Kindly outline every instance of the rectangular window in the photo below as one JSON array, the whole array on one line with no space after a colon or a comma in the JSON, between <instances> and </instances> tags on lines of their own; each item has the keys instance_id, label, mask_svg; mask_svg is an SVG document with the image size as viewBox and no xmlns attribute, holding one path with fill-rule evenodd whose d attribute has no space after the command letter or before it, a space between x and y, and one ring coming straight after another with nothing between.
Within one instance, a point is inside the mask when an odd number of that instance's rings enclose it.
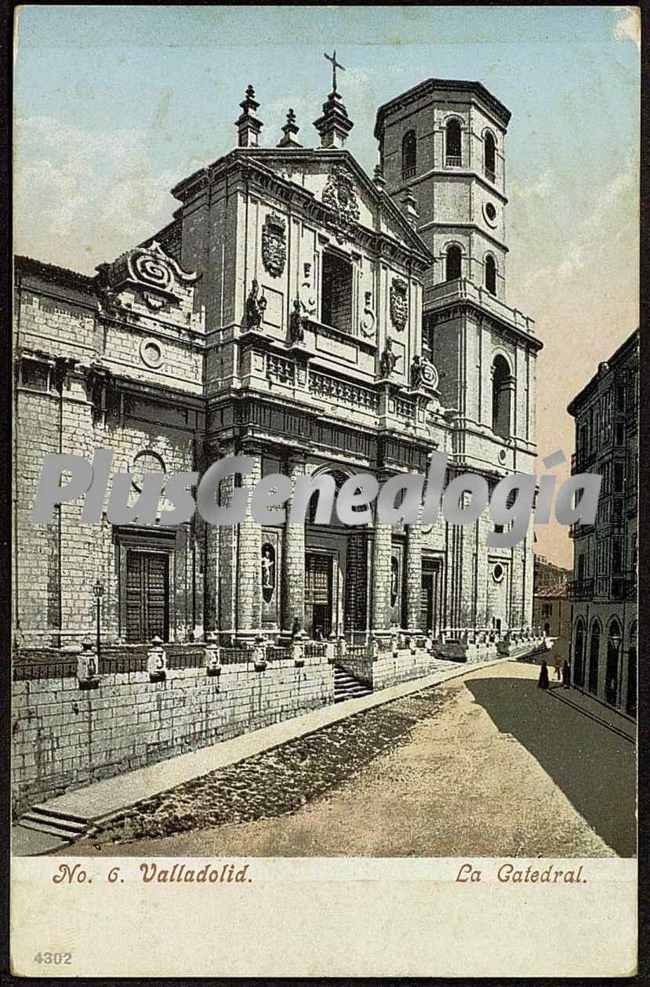
<instances>
[{"instance_id":1,"label":"rectangular window","mask_svg":"<svg viewBox=\"0 0 650 987\"><path fill-rule=\"evenodd\" d=\"M351 264L343 258L326 250L322 257L321 304L321 321L325 324L346 332L352 332L352 305L353 283L353 269Z\"/></svg>"},{"instance_id":2,"label":"rectangular window","mask_svg":"<svg viewBox=\"0 0 650 987\"><path fill-rule=\"evenodd\" d=\"M624 464L621 460L614 463L614 471L613 475L614 479L614 492L619 493L623 491L624 479Z\"/></svg>"}]
</instances>

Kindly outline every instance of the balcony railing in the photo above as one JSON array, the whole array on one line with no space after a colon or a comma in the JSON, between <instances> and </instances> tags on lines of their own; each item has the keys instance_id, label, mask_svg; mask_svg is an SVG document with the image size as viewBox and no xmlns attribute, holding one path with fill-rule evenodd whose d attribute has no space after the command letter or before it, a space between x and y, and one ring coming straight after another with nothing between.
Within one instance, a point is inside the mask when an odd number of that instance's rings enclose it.
<instances>
[{"instance_id":1,"label":"balcony railing","mask_svg":"<svg viewBox=\"0 0 650 987\"><path fill-rule=\"evenodd\" d=\"M462 156L458 155L452 155L446 154L446 165L453 167L462 167Z\"/></svg>"},{"instance_id":2,"label":"balcony railing","mask_svg":"<svg viewBox=\"0 0 650 987\"><path fill-rule=\"evenodd\" d=\"M589 579L577 580L570 580L568 583L568 594L569 598L575 600L592 599L594 591L594 578Z\"/></svg>"},{"instance_id":3,"label":"balcony railing","mask_svg":"<svg viewBox=\"0 0 650 987\"><path fill-rule=\"evenodd\" d=\"M309 390L312 395L324 398L338 405L343 404L351 408L374 413L378 412L378 396L376 392L368 388L343 381L315 371L309 371Z\"/></svg>"},{"instance_id":4,"label":"balcony railing","mask_svg":"<svg viewBox=\"0 0 650 987\"><path fill-rule=\"evenodd\" d=\"M424 305L425 309L437 308L465 300L474 302L494 314L508 324L520 330L534 335L535 321L515 308L511 308L482 286L478 286L464 278L460 278L429 286L424 290Z\"/></svg>"},{"instance_id":5,"label":"balcony railing","mask_svg":"<svg viewBox=\"0 0 650 987\"><path fill-rule=\"evenodd\" d=\"M490 169L486 168L485 170L485 174L487 178L490 182L495 183L496 179L496 176L494 171Z\"/></svg>"}]
</instances>

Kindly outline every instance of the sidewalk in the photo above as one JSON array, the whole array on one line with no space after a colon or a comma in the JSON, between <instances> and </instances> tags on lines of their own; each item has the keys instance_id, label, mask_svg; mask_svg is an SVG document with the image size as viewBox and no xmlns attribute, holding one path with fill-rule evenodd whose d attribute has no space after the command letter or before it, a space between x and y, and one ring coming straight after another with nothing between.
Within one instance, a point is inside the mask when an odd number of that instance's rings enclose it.
<instances>
[{"instance_id":1,"label":"sidewalk","mask_svg":"<svg viewBox=\"0 0 650 987\"><path fill-rule=\"evenodd\" d=\"M555 699L563 702L633 743L636 743L636 723L627 717L589 695L574 688L565 689L558 684L552 683L548 693Z\"/></svg>"},{"instance_id":2,"label":"sidewalk","mask_svg":"<svg viewBox=\"0 0 650 987\"><path fill-rule=\"evenodd\" d=\"M463 664L440 660L439 669L430 675L378 691L366 696L330 705L221 742L67 792L63 795L33 807L36 810L77 820L87 829L113 817L141 800L149 798L217 769L231 765L364 711L475 671L505 662L508 658L500 658L487 662ZM48 853L65 846L71 842L22 826L19 822L12 827L12 852L22 857Z\"/></svg>"}]
</instances>

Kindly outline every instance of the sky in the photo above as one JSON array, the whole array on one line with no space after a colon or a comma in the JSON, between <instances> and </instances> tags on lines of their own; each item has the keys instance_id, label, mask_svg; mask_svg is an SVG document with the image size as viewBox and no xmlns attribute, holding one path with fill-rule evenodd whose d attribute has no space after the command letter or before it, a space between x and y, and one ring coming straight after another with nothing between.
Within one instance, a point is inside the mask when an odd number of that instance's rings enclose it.
<instances>
[{"instance_id":1,"label":"sky","mask_svg":"<svg viewBox=\"0 0 650 987\"><path fill-rule=\"evenodd\" d=\"M544 347L538 358L537 428L540 459L561 448L569 460L575 434L565 406L638 323L638 216L640 24L638 8L599 6L528 6L273 7L25 5L17 12L15 48L15 252L88 273L168 223L177 203L168 192L172 185L233 148L238 105L249 82L255 86L263 122L262 145L277 145L288 107L294 107L304 146L318 145L313 123L330 88L331 70L322 53L335 50L346 71L339 71L338 86L354 125L346 146L370 174L377 160L374 120L377 106L428 77L479 80L513 112L506 142L508 211L507 303L533 316ZM572 565L572 546L563 527L555 524L536 527L536 551L563 565Z\"/></svg>"}]
</instances>

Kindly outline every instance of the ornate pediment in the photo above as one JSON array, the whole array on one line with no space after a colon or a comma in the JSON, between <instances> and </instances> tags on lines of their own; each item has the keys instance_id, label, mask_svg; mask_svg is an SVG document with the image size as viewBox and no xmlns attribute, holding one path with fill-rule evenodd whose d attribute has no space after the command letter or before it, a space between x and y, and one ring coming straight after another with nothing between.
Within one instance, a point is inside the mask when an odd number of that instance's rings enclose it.
<instances>
[{"instance_id":1,"label":"ornate pediment","mask_svg":"<svg viewBox=\"0 0 650 987\"><path fill-rule=\"evenodd\" d=\"M112 291L118 291L128 285L137 287L142 294L148 306L154 310L161 307L161 296L173 299L185 297L187 290L197 280L197 274L185 272L174 258L168 255L157 242L153 241L149 246L137 247L125 252L111 264L100 265L98 269L102 282Z\"/></svg>"}]
</instances>

